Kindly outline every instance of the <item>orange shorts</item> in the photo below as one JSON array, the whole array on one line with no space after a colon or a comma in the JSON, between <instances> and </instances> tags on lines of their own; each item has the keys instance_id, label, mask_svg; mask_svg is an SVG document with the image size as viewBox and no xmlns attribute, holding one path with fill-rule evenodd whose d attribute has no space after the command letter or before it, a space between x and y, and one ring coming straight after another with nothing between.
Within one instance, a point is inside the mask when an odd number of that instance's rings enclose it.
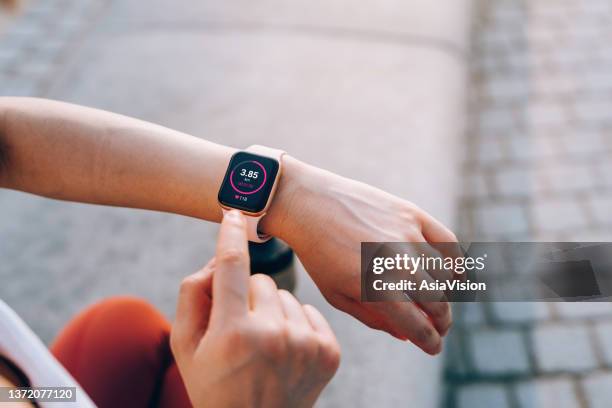
<instances>
[{"instance_id":1,"label":"orange shorts","mask_svg":"<svg viewBox=\"0 0 612 408\"><path fill-rule=\"evenodd\" d=\"M117 408L126 407L174 407L178 408L191 406L169 346L170 324L154 307L142 300L130 297L113 297L92 306L82 312L65 327L51 346L51 351L79 383L100 408L113 407Z\"/></svg>"}]
</instances>

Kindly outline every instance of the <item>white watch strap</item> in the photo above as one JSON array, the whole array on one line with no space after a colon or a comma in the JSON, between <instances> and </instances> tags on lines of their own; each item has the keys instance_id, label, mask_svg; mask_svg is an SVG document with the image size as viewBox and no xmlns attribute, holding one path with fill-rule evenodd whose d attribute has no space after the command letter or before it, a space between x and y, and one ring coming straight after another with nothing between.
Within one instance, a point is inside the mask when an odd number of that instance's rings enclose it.
<instances>
[{"instance_id":1,"label":"white watch strap","mask_svg":"<svg viewBox=\"0 0 612 408\"><path fill-rule=\"evenodd\" d=\"M258 230L258 226L259 222L263 215L256 217L246 215L247 229L247 236L248 240L254 242L259 243L263 243L268 241L272 237L265 234L261 234ZM229 210L222 208L223 213L224 217Z\"/></svg>"}]
</instances>

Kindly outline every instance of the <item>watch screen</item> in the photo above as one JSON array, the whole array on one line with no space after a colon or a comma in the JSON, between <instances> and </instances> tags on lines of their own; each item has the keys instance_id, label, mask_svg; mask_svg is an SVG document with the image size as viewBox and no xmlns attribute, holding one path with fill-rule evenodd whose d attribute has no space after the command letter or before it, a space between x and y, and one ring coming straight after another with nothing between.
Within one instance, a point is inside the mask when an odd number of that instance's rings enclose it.
<instances>
[{"instance_id":1,"label":"watch screen","mask_svg":"<svg viewBox=\"0 0 612 408\"><path fill-rule=\"evenodd\" d=\"M262 211L265 207L278 173L279 167L279 163L274 159L253 154L246 152L238 152L232 156L223 182L218 195L219 202L225 206L255 213Z\"/></svg>"}]
</instances>

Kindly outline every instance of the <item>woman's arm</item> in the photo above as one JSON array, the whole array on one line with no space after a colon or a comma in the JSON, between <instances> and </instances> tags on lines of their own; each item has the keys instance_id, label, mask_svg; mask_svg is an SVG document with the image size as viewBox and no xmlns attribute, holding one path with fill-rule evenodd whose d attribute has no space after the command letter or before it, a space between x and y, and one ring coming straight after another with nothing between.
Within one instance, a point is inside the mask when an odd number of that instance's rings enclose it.
<instances>
[{"instance_id":1,"label":"woman's arm","mask_svg":"<svg viewBox=\"0 0 612 408\"><path fill-rule=\"evenodd\" d=\"M0 133L5 152L0 155L2 166L0 173L0 186L58 199L172 212L219 222L221 214L216 195L229 159L234 149L216 144L153 124L111 113L64 103L28 98L0 98Z\"/></svg>"},{"instance_id":2,"label":"woman's arm","mask_svg":"<svg viewBox=\"0 0 612 408\"><path fill-rule=\"evenodd\" d=\"M4 147L0 171L0 186L59 199L172 212L217 222L221 221L221 211L217 201L217 192L234 149L209 142L159 126L107 112L47 100L0 97L0 141ZM360 298L360 242L455 242L455 236L435 219L411 203L372 187L308 165L286 154L283 160L283 174L275 197L261 225L263 231L283 239L292 247L327 300L336 307L354 316L371 327L384 330L402 339L409 339L430 354L441 350L441 338L447 331L452 321L448 302L416 303L361 303Z\"/></svg>"}]
</instances>

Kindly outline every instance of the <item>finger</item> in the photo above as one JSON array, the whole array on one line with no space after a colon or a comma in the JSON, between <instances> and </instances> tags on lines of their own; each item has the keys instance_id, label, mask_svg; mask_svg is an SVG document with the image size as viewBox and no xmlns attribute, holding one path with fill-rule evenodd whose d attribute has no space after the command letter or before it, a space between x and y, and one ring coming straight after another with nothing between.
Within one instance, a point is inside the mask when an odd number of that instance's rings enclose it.
<instances>
[{"instance_id":1,"label":"finger","mask_svg":"<svg viewBox=\"0 0 612 408\"><path fill-rule=\"evenodd\" d=\"M443 256L455 259L464 257L464 252L457 240L456 235L435 218L427 213L422 212L422 232L427 241L440 252ZM451 279L464 280L466 279L466 274L458 273L454 270L448 270ZM448 295L452 298L454 294Z\"/></svg>"},{"instance_id":2,"label":"finger","mask_svg":"<svg viewBox=\"0 0 612 408\"><path fill-rule=\"evenodd\" d=\"M312 328L317 332L322 334L327 337L331 337L335 339L335 335L328 322L322 314L313 306L309 304L302 306L303 312L309 323Z\"/></svg>"},{"instance_id":3,"label":"finger","mask_svg":"<svg viewBox=\"0 0 612 408\"><path fill-rule=\"evenodd\" d=\"M421 212L422 222L422 233L426 240L429 242L445 256L453 257L454 258L463 256L463 252L454 233L438 220L426 212Z\"/></svg>"},{"instance_id":4,"label":"finger","mask_svg":"<svg viewBox=\"0 0 612 408\"><path fill-rule=\"evenodd\" d=\"M409 340L427 353L433 355L438 354L442 348L442 344L441 337L431 321L419 307L413 303L409 302L389 302L387 303L381 303L369 304L365 306L367 309L374 310L384 315L396 335Z\"/></svg>"},{"instance_id":5,"label":"finger","mask_svg":"<svg viewBox=\"0 0 612 408\"><path fill-rule=\"evenodd\" d=\"M172 332L175 345L185 348L191 348L197 345L207 328L212 304L211 295L212 278L214 269L215 259L213 258L209 263L196 273L187 277L182 281L177 304L176 315Z\"/></svg>"},{"instance_id":6,"label":"finger","mask_svg":"<svg viewBox=\"0 0 612 408\"><path fill-rule=\"evenodd\" d=\"M296 324L310 328L311 327L308 319L301 304L297 300L291 293L285 290L279 290L278 293L282 309L285 319Z\"/></svg>"},{"instance_id":7,"label":"finger","mask_svg":"<svg viewBox=\"0 0 612 408\"><path fill-rule=\"evenodd\" d=\"M267 319L280 320L284 319L281 301L276 284L269 276L262 274L256 274L251 277L250 282L250 296L251 310L257 313L261 313Z\"/></svg>"},{"instance_id":8,"label":"finger","mask_svg":"<svg viewBox=\"0 0 612 408\"><path fill-rule=\"evenodd\" d=\"M435 301L433 302L417 302L418 306L422 309L429 318L440 335L441 336L445 336L448 332L452 324L452 310L449 301Z\"/></svg>"},{"instance_id":9,"label":"finger","mask_svg":"<svg viewBox=\"0 0 612 408\"><path fill-rule=\"evenodd\" d=\"M213 280L213 294L214 302L212 310L212 318L220 317L222 321L246 314L248 310L248 292L250 271L246 227L246 221L241 213L235 209L225 213L220 229L216 252L215 278Z\"/></svg>"},{"instance_id":10,"label":"finger","mask_svg":"<svg viewBox=\"0 0 612 408\"><path fill-rule=\"evenodd\" d=\"M323 366L324 370L332 375L336 372L340 362L340 355L341 353L339 344L329 324L322 314L314 307L310 305L304 305L302 308L304 314L313 330L321 336L319 358L319 360Z\"/></svg>"},{"instance_id":11,"label":"finger","mask_svg":"<svg viewBox=\"0 0 612 408\"><path fill-rule=\"evenodd\" d=\"M452 276L443 269L438 269L440 262L434 261L442 261L442 256L430 244L426 242L424 236L419 236L415 242L410 243L410 252L422 257L424 259L422 267L415 271L411 271L407 279L415 281L417 289L406 293L409 298L404 302L394 302L401 308L402 303L408 303L412 302L425 313L433 325L440 335L445 335L448 331L452 322L450 307L445 292L440 290L421 289L421 282L426 281L433 284L437 280L444 281Z\"/></svg>"}]
</instances>

